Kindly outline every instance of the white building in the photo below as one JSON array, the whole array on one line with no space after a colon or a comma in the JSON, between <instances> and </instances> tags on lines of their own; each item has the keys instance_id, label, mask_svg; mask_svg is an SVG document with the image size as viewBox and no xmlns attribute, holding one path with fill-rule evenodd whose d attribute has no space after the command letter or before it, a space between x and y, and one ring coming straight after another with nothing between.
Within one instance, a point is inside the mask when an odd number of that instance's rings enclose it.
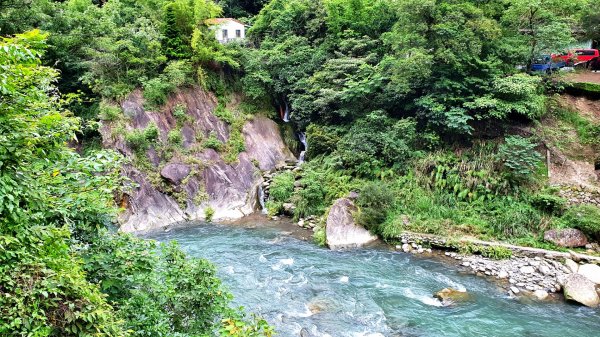
<instances>
[{"instance_id":1,"label":"white building","mask_svg":"<svg viewBox=\"0 0 600 337\"><path fill-rule=\"evenodd\" d=\"M215 18L206 20L206 24L213 30L215 31L215 36L217 40L221 43L225 43L233 41L243 40L245 38L246 28L248 27L241 22L235 19L231 18Z\"/></svg>"}]
</instances>

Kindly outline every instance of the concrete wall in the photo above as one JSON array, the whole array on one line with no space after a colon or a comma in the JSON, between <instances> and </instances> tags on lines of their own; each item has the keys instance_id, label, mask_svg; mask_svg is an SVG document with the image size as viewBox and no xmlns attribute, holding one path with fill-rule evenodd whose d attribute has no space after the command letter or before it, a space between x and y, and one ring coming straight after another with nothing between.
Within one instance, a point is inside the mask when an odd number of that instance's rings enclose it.
<instances>
[{"instance_id":1,"label":"concrete wall","mask_svg":"<svg viewBox=\"0 0 600 337\"><path fill-rule=\"evenodd\" d=\"M222 43L226 43L227 42L245 38L245 27L243 24L233 21L228 21L217 25L215 25L213 29L215 30L215 36L218 41ZM239 31L239 36L237 35L237 31Z\"/></svg>"}]
</instances>

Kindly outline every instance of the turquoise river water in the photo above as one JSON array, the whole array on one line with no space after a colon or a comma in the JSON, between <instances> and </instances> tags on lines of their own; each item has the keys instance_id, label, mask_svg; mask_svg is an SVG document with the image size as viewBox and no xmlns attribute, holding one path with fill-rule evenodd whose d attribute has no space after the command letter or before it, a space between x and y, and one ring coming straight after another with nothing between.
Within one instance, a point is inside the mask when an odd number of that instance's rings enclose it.
<instances>
[{"instance_id":1,"label":"turquoise river water","mask_svg":"<svg viewBox=\"0 0 600 337\"><path fill-rule=\"evenodd\" d=\"M217 265L220 277L235 297L235 303L263 316L276 328L277 336L289 337L298 336L303 328L312 336L350 337L411 336L488 336L573 337L600 336L600 311L558 301L549 303L511 299L494 284L481 278L459 272L457 268L440 261L388 250L385 246L349 251L331 251L295 237L281 229L265 226L245 227L201 224L196 226L148 234L144 237L161 241L175 240L191 255L208 259ZM441 307L438 301L432 298L433 293L445 287L466 288L472 295L472 301L452 307Z\"/></svg>"}]
</instances>

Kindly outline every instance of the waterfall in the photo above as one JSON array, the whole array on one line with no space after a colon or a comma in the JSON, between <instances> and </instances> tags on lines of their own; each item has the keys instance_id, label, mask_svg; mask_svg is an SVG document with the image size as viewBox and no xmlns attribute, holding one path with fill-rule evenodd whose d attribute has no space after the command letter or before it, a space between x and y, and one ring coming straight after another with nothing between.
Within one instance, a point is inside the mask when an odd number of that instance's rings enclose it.
<instances>
[{"instance_id":1,"label":"waterfall","mask_svg":"<svg viewBox=\"0 0 600 337\"><path fill-rule=\"evenodd\" d=\"M283 121L287 123L288 122L289 122L290 115L289 106L287 102L285 102L285 113L284 111Z\"/></svg>"},{"instance_id":2,"label":"waterfall","mask_svg":"<svg viewBox=\"0 0 600 337\"><path fill-rule=\"evenodd\" d=\"M298 132L298 136L299 140L303 145L304 146L302 151L300 152L299 157L299 163L303 163L305 158L305 154L308 147L307 143L306 136L305 132Z\"/></svg>"},{"instance_id":3,"label":"waterfall","mask_svg":"<svg viewBox=\"0 0 600 337\"><path fill-rule=\"evenodd\" d=\"M262 183L258 186L258 199L261 210L261 211L263 214L267 214L267 210L265 206L265 195Z\"/></svg>"}]
</instances>

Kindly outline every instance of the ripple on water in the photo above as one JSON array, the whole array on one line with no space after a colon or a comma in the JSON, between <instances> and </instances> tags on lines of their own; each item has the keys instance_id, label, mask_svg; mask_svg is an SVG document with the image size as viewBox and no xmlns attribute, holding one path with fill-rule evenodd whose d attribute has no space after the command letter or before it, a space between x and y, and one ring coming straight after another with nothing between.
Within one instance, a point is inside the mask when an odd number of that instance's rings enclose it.
<instances>
[{"instance_id":1,"label":"ripple on water","mask_svg":"<svg viewBox=\"0 0 600 337\"><path fill-rule=\"evenodd\" d=\"M374 249L335 252L320 248L310 243L280 234L278 230L265 228L246 229L238 227L214 226L200 226L195 228L175 229L167 233L157 233L148 236L161 241L178 240L182 248L192 255L207 258L216 264L224 283L235 296L235 305L242 305L249 310L262 314L276 329L279 336L288 337L298 336L303 327L314 336L348 337L411 336L425 337L434 336L537 336L552 337L557 336L598 337L600 329L600 313L596 310L560 303L547 304L535 302L524 303L508 298L493 285L480 278L458 273L453 267L407 254ZM473 295L473 301L452 308L444 307L432 297L432 293L446 287L465 289Z\"/></svg>"}]
</instances>

